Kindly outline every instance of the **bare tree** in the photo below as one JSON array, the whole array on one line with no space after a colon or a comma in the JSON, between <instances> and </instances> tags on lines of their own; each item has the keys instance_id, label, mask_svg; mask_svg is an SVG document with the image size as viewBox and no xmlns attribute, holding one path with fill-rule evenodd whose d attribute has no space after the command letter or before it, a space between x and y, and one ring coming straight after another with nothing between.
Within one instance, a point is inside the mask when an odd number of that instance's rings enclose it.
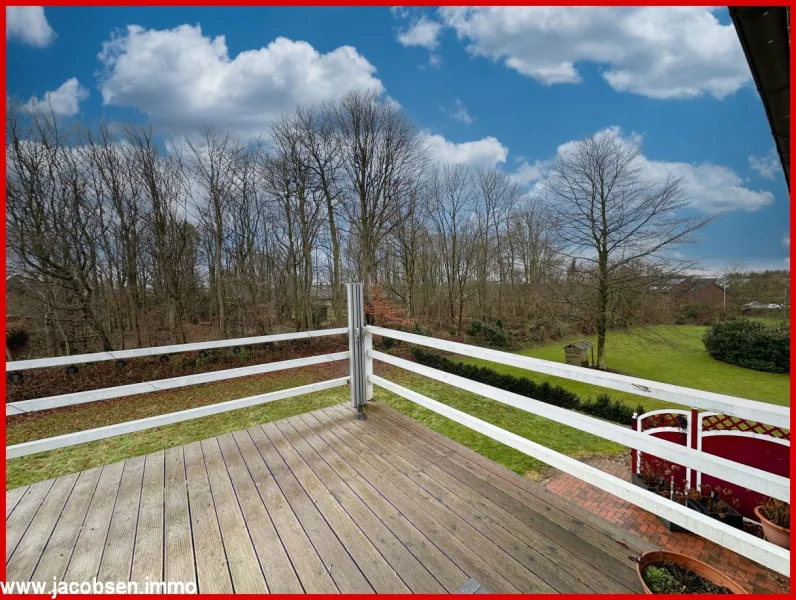
<instances>
[{"instance_id":1,"label":"bare tree","mask_svg":"<svg viewBox=\"0 0 796 600\"><path fill-rule=\"evenodd\" d=\"M235 184L235 169L241 149L240 143L229 134L216 132L213 128L207 128L200 140L194 140L189 136L184 136L178 145L186 149L186 163L192 179L197 185L196 193L200 196L199 214L203 224L209 233L212 244L208 247L212 253L209 268L216 295L219 332L223 338L228 337L228 329L226 309L224 253L226 211L232 196Z\"/></svg>"},{"instance_id":2,"label":"bare tree","mask_svg":"<svg viewBox=\"0 0 796 600\"><path fill-rule=\"evenodd\" d=\"M335 123L337 134L337 147L345 176L346 199L344 205L351 229L358 241L360 270L366 303L372 301L372 281L377 265L377 253L384 236L399 223L399 200L401 187L410 185L425 161L422 145L412 126L397 106L388 102L380 102L376 93L354 90L343 97L335 108Z\"/></svg>"},{"instance_id":3,"label":"bare tree","mask_svg":"<svg viewBox=\"0 0 796 600\"><path fill-rule=\"evenodd\" d=\"M100 257L98 242L104 235L107 224L103 222L97 196L90 192L86 163L80 153L75 151L67 135L60 128L54 112L35 108L28 116L30 131L24 131L19 114L11 107L7 121L7 206L6 219L8 239L16 258L43 284L60 286L66 293L66 302L79 312L96 337L102 350L112 350L112 345L97 305L97 276Z\"/></svg>"},{"instance_id":4,"label":"bare tree","mask_svg":"<svg viewBox=\"0 0 796 600\"><path fill-rule=\"evenodd\" d=\"M430 213L434 226L435 238L438 242L442 262L444 266L447 283L448 301L451 323L455 323L461 333L465 301L468 297L467 289L477 262L478 249L485 231L477 217L479 212L476 203L478 197L474 187L470 170L464 165L445 165L432 179L432 190L430 206Z\"/></svg>"},{"instance_id":5,"label":"bare tree","mask_svg":"<svg viewBox=\"0 0 796 600\"><path fill-rule=\"evenodd\" d=\"M572 261L569 266L580 272L582 288L564 298L575 307L594 314L598 351L597 367L606 368L605 342L609 321L610 303L620 292L633 286L649 286L649 280L628 267L640 261L655 265L654 273L681 271L689 265L689 261L677 258L673 250L692 239L692 235L711 221L712 216L696 217L684 214L690 199L685 195L680 178L669 176L660 181L650 181L640 169L640 148L633 142L620 139L610 132L604 132L574 144L559 154L543 182L542 192L554 221L561 245L560 252Z\"/></svg>"}]
</instances>

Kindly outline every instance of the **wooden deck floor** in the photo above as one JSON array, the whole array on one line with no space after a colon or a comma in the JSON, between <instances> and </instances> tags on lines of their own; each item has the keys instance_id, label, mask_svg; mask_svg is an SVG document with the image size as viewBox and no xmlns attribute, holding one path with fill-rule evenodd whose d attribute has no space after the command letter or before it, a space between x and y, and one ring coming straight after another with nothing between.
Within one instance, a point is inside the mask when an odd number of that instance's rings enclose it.
<instances>
[{"instance_id":1,"label":"wooden deck floor","mask_svg":"<svg viewBox=\"0 0 796 600\"><path fill-rule=\"evenodd\" d=\"M378 403L370 404L366 422L356 422L346 406L330 408L12 490L7 492L7 580L12 581L89 581L94 578L111 581L159 581L195 581L200 592L455 592L472 578L488 592L640 592L632 557L652 546L475 453Z\"/></svg>"}]
</instances>

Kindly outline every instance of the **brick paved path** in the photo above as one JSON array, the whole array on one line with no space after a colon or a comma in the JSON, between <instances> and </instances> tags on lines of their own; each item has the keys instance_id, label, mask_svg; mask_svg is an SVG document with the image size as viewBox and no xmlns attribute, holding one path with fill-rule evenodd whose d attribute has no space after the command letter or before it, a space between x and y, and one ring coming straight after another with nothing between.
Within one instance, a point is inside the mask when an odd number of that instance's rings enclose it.
<instances>
[{"instance_id":1,"label":"brick paved path","mask_svg":"<svg viewBox=\"0 0 796 600\"><path fill-rule=\"evenodd\" d=\"M548 490L575 503L639 536L664 550L675 551L698 559L731 576L753 593L789 593L789 579L782 576L697 535L688 533L669 532L656 516L619 499L567 474L557 472L545 482ZM621 458L604 458L584 461L599 469L626 480L630 480L630 453Z\"/></svg>"}]
</instances>

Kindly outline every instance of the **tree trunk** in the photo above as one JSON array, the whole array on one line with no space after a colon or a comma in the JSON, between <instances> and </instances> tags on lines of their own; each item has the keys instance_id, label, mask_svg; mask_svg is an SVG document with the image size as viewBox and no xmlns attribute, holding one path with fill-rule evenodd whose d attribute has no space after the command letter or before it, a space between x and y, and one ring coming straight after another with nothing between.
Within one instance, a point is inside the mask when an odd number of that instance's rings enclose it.
<instances>
[{"instance_id":1,"label":"tree trunk","mask_svg":"<svg viewBox=\"0 0 796 600\"><path fill-rule=\"evenodd\" d=\"M609 291L607 269L608 267L607 252L601 252L599 257L598 276L598 299L597 322L597 342L598 348L597 369L606 369L606 356L605 345L607 326L607 319Z\"/></svg>"}]
</instances>

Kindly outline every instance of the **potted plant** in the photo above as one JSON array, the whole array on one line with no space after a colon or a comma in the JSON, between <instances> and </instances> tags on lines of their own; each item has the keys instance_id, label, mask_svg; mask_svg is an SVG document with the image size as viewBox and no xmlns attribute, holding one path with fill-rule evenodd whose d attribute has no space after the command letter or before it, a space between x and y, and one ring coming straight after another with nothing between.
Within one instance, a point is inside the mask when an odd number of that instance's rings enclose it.
<instances>
[{"instance_id":1,"label":"potted plant","mask_svg":"<svg viewBox=\"0 0 796 600\"><path fill-rule=\"evenodd\" d=\"M788 503L774 498L766 498L754 510L755 514L760 520L765 540L789 550L790 544L789 528L790 524L790 508Z\"/></svg>"},{"instance_id":2,"label":"potted plant","mask_svg":"<svg viewBox=\"0 0 796 600\"><path fill-rule=\"evenodd\" d=\"M696 559L677 553L661 551L653 551L642 554L639 558L637 564L637 573L646 594L747 594L746 590L736 583L733 579L710 566Z\"/></svg>"},{"instance_id":3,"label":"potted plant","mask_svg":"<svg viewBox=\"0 0 796 600\"><path fill-rule=\"evenodd\" d=\"M733 496L732 489L718 486L713 487L708 484L703 484L688 491L688 506L693 509L743 531L743 516L736 510L740 505L738 498Z\"/></svg>"},{"instance_id":4,"label":"potted plant","mask_svg":"<svg viewBox=\"0 0 796 600\"><path fill-rule=\"evenodd\" d=\"M680 467L663 461L659 459L645 456L638 473L631 473L631 482L635 485L669 499L685 504L686 502L680 499L682 485L678 487L674 482L675 473L679 471ZM688 533L688 530L658 515L659 519L669 531Z\"/></svg>"}]
</instances>

